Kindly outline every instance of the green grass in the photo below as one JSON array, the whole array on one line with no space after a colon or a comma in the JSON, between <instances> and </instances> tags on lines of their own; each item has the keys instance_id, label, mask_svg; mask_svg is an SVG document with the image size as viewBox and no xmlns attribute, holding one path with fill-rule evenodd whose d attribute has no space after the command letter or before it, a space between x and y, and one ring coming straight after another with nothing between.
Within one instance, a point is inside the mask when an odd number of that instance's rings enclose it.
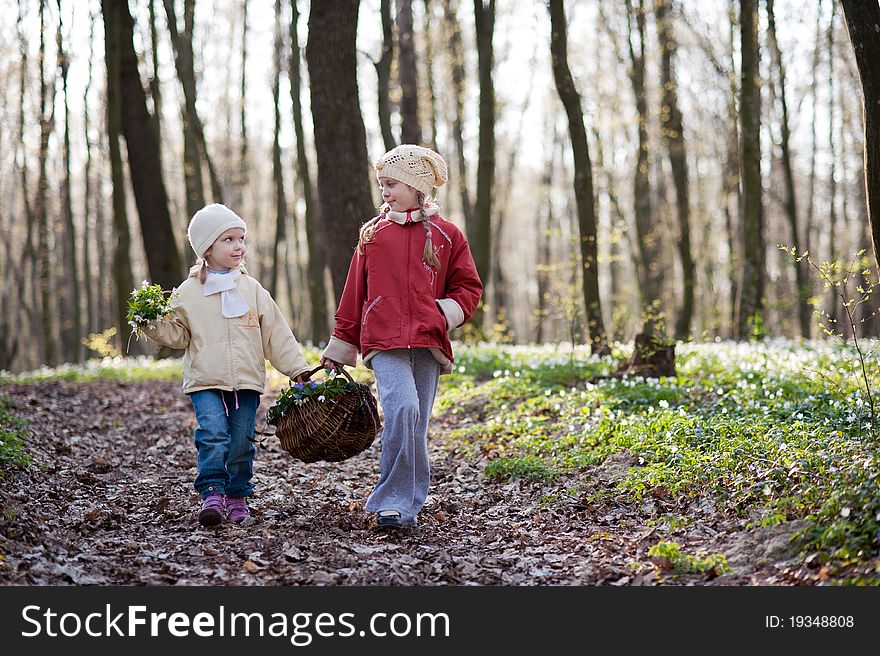
<instances>
[{"instance_id":1,"label":"green grass","mask_svg":"<svg viewBox=\"0 0 880 656\"><path fill-rule=\"evenodd\" d=\"M648 495L663 498L712 496L722 510L766 526L796 519L807 520L808 527L797 536L798 546L845 565L876 558L880 547L880 441L873 433L865 390L860 387L855 352L839 344L769 340L758 343L678 344L676 378L591 379L613 369L614 363L579 351L582 362L573 366L560 349L480 345L474 349L461 349L455 378L443 382L434 413L467 416L473 421L449 434L449 445L467 455L489 457L485 473L490 480L520 479L563 482L621 452L634 464L614 487L601 493L621 503L633 503ZM875 343L869 343L868 367L873 386L879 371Z\"/></svg>"},{"instance_id":2,"label":"green grass","mask_svg":"<svg viewBox=\"0 0 880 656\"><path fill-rule=\"evenodd\" d=\"M157 359L149 356L123 357L118 356L92 359L83 364L66 364L55 368L46 367L18 374L0 371L0 384L9 383L30 383L54 381L79 382L103 381L132 382L158 380L170 381L181 380L182 374L182 358L169 358ZM267 377L270 387L279 387L287 383L288 379L280 374L267 361ZM318 365L320 350L314 347L300 345L309 364ZM349 371L356 380L363 380L372 374L361 366ZM321 376L320 372L315 375L316 380Z\"/></svg>"},{"instance_id":3,"label":"green grass","mask_svg":"<svg viewBox=\"0 0 880 656\"><path fill-rule=\"evenodd\" d=\"M31 459L26 450L25 439L29 434L26 421L15 416L10 413L2 396L0 396L0 480L4 477L7 471L13 467L24 467L30 465Z\"/></svg>"},{"instance_id":4,"label":"green grass","mask_svg":"<svg viewBox=\"0 0 880 656\"><path fill-rule=\"evenodd\" d=\"M617 344L614 357L592 357L583 346L456 345L456 371L442 378L434 412L450 424L445 445L471 460L486 459L486 484L517 479L568 486L615 454L624 454L629 465L614 483L591 493L611 502L629 504L648 496L662 498L711 496L720 511L764 526L803 519L807 528L797 535L798 546L842 565L871 561L880 553L880 439L872 429L867 395L858 377L856 352L838 343L767 340L749 343L678 344L676 348L677 377L664 378L603 379L628 352ZM179 359L107 358L83 365L40 370L17 376L0 373L0 382L180 379ZM878 375L877 342L865 342L872 392ZM288 380L270 368L270 387L281 388ZM372 372L360 366L350 372L359 381L371 380ZM303 349L309 363L317 363L321 351L308 345ZM880 580L880 573L853 579L858 582ZM21 453L18 441L12 453Z\"/></svg>"}]
</instances>

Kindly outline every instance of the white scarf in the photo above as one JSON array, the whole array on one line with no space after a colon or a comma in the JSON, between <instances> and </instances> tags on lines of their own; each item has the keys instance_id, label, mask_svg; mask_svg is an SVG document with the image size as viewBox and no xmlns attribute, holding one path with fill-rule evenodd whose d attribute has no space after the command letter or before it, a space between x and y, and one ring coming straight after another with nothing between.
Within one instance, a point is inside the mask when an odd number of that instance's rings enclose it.
<instances>
[{"instance_id":1,"label":"white scarf","mask_svg":"<svg viewBox=\"0 0 880 656\"><path fill-rule=\"evenodd\" d=\"M227 273L220 274L209 271L204 286L204 295L208 296L217 293L221 294L221 308L223 316L227 318L239 317L249 312L249 307L244 297L235 284L241 275L240 269L234 269Z\"/></svg>"},{"instance_id":2,"label":"white scarf","mask_svg":"<svg viewBox=\"0 0 880 656\"><path fill-rule=\"evenodd\" d=\"M385 213L385 217L399 224L404 224L408 220L412 222L420 221L422 218L418 210L400 212L392 210L385 204L382 208ZM430 217L439 214L439 207L434 204L426 204L423 209L424 215Z\"/></svg>"}]
</instances>

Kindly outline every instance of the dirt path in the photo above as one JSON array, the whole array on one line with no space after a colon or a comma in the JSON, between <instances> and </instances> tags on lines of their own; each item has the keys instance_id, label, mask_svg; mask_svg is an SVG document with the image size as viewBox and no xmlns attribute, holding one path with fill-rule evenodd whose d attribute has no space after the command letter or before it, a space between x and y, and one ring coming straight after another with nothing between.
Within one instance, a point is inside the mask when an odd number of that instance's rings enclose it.
<instances>
[{"instance_id":1,"label":"dirt path","mask_svg":"<svg viewBox=\"0 0 880 656\"><path fill-rule=\"evenodd\" d=\"M743 521L723 518L710 501L650 500L631 506L611 501L607 508L569 500L564 493L573 481L547 486L526 483L498 484L482 478L482 463L470 461L443 445L444 419L435 419L432 429L433 492L415 530L397 535L377 532L362 505L377 477L379 440L365 453L342 463L302 464L280 450L276 441L257 453L253 518L244 525L204 529L195 522L198 498L191 484L195 475L194 422L190 404L175 382L118 383L52 383L0 386L10 411L27 418L34 433L29 445L38 466L3 479L0 504L13 513L0 518L4 560L0 560L0 583L16 585L462 585L654 585L658 584L757 585L816 584L822 577L788 549L785 539L794 527L745 532ZM663 539L677 539L693 551L725 552L733 573L676 577L649 562L646 549ZM625 460L614 460L583 476L590 486L612 486L628 465ZM673 511L688 518L688 531L674 536L657 518ZM272 398L265 395L258 417L260 427Z\"/></svg>"}]
</instances>

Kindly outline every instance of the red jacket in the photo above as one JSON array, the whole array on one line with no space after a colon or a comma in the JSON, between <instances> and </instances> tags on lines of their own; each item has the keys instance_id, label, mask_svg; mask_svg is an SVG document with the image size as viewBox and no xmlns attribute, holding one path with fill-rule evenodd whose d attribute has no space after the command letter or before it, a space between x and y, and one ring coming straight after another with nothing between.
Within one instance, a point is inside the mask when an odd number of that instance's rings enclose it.
<instances>
[{"instance_id":1,"label":"red jacket","mask_svg":"<svg viewBox=\"0 0 880 656\"><path fill-rule=\"evenodd\" d=\"M482 286L466 238L455 225L436 214L436 208L428 218L432 234L433 249L440 263L439 271L422 262L426 235L421 220L412 221L412 213L397 214L397 221L387 217L378 220L373 240L355 250L335 318L335 328L323 357L352 366L356 365L356 352L360 351L366 363L377 351L402 348L430 348L447 373L452 370L453 356L448 331L461 325L470 318L481 298Z\"/></svg>"}]
</instances>

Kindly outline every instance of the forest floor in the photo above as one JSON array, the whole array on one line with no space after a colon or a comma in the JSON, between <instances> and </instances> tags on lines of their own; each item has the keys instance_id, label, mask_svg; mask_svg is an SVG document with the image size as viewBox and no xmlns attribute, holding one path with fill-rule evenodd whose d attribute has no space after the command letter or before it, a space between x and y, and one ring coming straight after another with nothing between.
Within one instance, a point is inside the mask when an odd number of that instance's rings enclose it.
<instances>
[{"instance_id":1,"label":"forest floor","mask_svg":"<svg viewBox=\"0 0 880 656\"><path fill-rule=\"evenodd\" d=\"M379 439L364 453L341 463L303 464L283 452L275 439L257 453L252 517L243 524L204 528L195 521L199 503L192 482L196 473L192 408L177 382L141 382L50 382L0 385L8 410L29 421L32 467L8 472L0 491L0 583L7 585L390 585L413 586L460 585L728 585L821 585L831 583L826 570L793 550L787 540L800 526L796 523L753 529L745 518L725 516L711 499L647 497L630 505L605 494L606 505L594 505L586 494L565 503L547 503L547 499L564 499L572 481L499 483L483 476L484 462L466 458L443 438L462 417L435 417L431 426L432 483L428 502L415 529L382 533L362 506L378 475ZM669 531L657 518L673 511L689 521L674 537L692 553L724 554L731 571L679 574L646 552ZM614 457L578 475L578 489L595 490L614 484L631 465L624 457ZM258 414L258 429L273 398L265 395Z\"/></svg>"}]
</instances>

